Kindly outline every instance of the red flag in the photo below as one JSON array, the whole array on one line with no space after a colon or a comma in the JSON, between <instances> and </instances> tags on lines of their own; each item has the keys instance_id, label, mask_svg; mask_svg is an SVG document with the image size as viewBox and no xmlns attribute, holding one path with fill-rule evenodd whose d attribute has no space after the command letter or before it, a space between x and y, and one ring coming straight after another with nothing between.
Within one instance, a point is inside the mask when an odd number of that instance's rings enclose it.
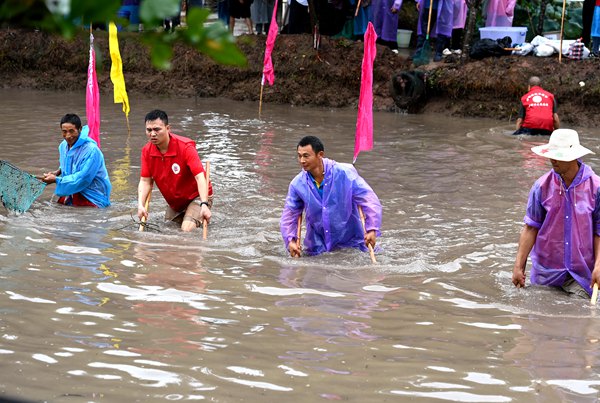
<instances>
[{"instance_id":1,"label":"red flag","mask_svg":"<svg viewBox=\"0 0 600 403\"><path fill-rule=\"evenodd\" d=\"M376 49L375 42L377 38L373 25L369 21L367 29L364 35L364 52L362 64L361 83L355 139L355 147L353 161L354 165L360 151L367 151L373 149L373 115L372 111L373 99L373 92L372 88L373 80L373 65L376 54Z\"/></svg>"},{"instance_id":2,"label":"red flag","mask_svg":"<svg viewBox=\"0 0 600 403\"><path fill-rule=\"evenodd\" d=\"M86 112L87 122L89 129L89 137L96 141L99 148L100 146L100 106L99 91L95 67L95 51L93 45L94 39L93 34L90 33L90 49L88 71L86 90Z\"/></svg>"},{"instance_id":3,"label":"red flag","mask_svg":"<svg viewBox=\"0 0 600 403\"><path fill-rule=\"evenodd\" d=\"M272 86L274 83L275 78L274 69L272 62L271 56L272 52L279 29L276 19L277 13L277 7L279 1L275 0L270 26L266 42L264 61L263 73L261 85L264 85L265 80Z\"/></svg>"}]
</instances>

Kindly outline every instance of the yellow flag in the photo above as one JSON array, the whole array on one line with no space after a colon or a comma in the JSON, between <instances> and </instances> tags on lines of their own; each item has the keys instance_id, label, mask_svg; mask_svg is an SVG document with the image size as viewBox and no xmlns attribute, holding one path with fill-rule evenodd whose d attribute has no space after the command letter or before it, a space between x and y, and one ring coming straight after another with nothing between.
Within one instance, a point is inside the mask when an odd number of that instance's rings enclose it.
<instances>
[{"instance_id":1,"label":"yellow flag","mask_svg":"<svg viewBox=\"0 0 600 403\"><path fill-rule=\"evenodd\" d=\"M123 103L123 112L128 116L130 110L128 96L126 90L123 72L122 61L119 48L116 25L112 22L109 23L109 48L111 59L111 80L114 86L114 103Z\"/></svg>"}]
</instances>

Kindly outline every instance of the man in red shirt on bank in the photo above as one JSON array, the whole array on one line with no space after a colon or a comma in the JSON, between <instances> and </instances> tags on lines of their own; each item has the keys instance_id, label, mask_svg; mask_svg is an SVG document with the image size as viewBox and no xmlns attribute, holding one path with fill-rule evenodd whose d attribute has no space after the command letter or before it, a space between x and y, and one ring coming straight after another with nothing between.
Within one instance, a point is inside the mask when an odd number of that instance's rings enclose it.
<instances>
[{"instance_id":1,"label":"man in red shirt on bank","mask_svg":"<svg viewBox=\"0 0 600 403\"><path fill-rule=\"evenodd\" d=\"M527 93L521 97L521 104L518 117L516 123L516 131L512 134L541 135L549 135L561 126L557 112L557 105L553 94L545 90L541 86L541 81L539 77L533 76L529 80L529 88Z\"/></svg>"},{"instance_id":2,"label":"man in red shirt on bank","mask_svg":"<svg viewBox=\"0 0 600 403\"><path fill-rule=\"evenodd\" d=\"M155 182L168 205L165 215L165 220L179 222L183 231L189 232L201 225L204 219L210 222L212 201L212 183L207 190L205 171L199 157L193 140L171 133L167 114L161 110L153 110L145 116L146 135L149 142L142 148L140 181L138 187L138 215L140 219L149 217L145 204Z\"/></svg>"}]
</instances>

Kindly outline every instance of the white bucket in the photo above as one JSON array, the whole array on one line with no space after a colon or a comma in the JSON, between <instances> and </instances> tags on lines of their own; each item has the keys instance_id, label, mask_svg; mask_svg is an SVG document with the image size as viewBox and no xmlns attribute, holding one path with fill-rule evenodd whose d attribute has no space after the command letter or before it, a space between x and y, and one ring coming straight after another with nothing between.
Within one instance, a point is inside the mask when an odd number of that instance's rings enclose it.
<instances>
[{"instance_id":1,"label":"white bucket","mask_svg":"<svg viewBox=\"0 0 600 403\"><path fill-rule=\"evenodd\" d=\"M398 29L397 32L397 37L398 47L401 48L408 48L411 38L412 34L411 30Z\"/></svg>"}]
</instances>

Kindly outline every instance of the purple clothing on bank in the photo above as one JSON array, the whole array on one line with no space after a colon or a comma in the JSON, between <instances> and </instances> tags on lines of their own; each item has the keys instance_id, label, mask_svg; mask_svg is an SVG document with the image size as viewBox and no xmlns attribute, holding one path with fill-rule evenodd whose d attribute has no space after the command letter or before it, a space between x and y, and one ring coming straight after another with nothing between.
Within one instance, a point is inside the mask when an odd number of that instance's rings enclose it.
<instances>
[{"instance_id":1,"label":"purple clothing on bank","mask_svg":"<svg viewBox=\"0 0 600 403\"><path fill-rule=\"evenodd\" d=\"M487 7L485 11L486 15L486 27L511 27L513 22L514 10L516 4L516 0L488 0Z\"/></svg>"},{"instance_id":2,"label":"purple clothing on bank","mask_svg":"<svg viewBox=\"0 0 600 403\"><path fill-rule=\"evenodd\" d=\"M382 217L382 207L378 198L372 189L358 173L352 165L323 158L324 171L324 177L322 185L324 196L320 195L310 174L303 170L290 183L280 223L280 230L287 250L290 241L297 237L297 223L298 217L304 209L304 220L306 227L306 233L303 240L304 252L310 255L314 255L340 248L353 247L366 251L367 249L364 243L364 233L358 210L358 205L362 207L365 217L366 231L375 230L379 237Z\"/></svg>"},{"instance_id":3,"label":"purple clothing on bank","mask_svg":"<svg viewBox=\"0 0 600 403\"><path fill-rule=\"evenodd\" d=\"M580 168L571 185L566 190L563 179L553 170L540 177L530 191L524 223L539 230L531 255L532 264L531 275L531 283L552 286L562 286L568 273L590 294L591 273L594 267L594 235L600 235L600 179L590 167L580 162Z\"/></svg>"},{"instance_id":4,"label":"purple clothing on bank","mask_svg":"<svg viewBox=\"0 0 600 403\"><path fill-rule=\"evenodd\" d=\"M371 6L374 7L374 16L373 23L377 37L390 42L397 42L398 16L403 0L373 0ZM391 12L392 7L399 11L396 13L395 14Z\"/></svg>"},{"instance_id":5,"label":"purple clothing on bank","mask_svg":"<svg viewBox=\"0 0 600 403\"><path fill-rule=\"evenodd\" d=\"M454 0L453 19L453 29L464 29L466 21L467 13L468 8L466 4L466 0Z\"/></svg>"},{"instance_id":6,"label":"purple clothing on bank","mask_svg":"<svg viewBox=\"0 0 600 403\"><path fill-rule=\"evenodd\" d=\"M437 7L438 8L431 11L433 12L437 12L437 19L434 26L431 27L430 32L430 37L436 37L439 35L443 35L447 37L451 37L454 23L453 13L454 7L454 0L439 0ZM429 8L424 8L423 4L425 0L416 0L419 5L418 35L426 35L427 31L427 26L421 27L422 14L425 12L429 13ZM425 21L427 21L426 17Z\"/></svg>"}]
</instances>

